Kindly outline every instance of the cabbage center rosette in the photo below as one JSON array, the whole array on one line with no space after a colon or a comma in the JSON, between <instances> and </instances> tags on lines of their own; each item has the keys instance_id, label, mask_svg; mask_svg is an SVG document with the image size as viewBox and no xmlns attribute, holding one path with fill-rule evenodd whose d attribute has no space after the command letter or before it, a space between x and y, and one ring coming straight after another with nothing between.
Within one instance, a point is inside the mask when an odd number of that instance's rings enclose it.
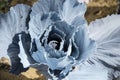
<instances>
[{"instance_id":1,"label":"cabbage center rosette","mask_svg":"<svg viewBox=\"0 0 120 80\"><path fill-rule=\"evenodd\" d=\"M48 30L45 30L43 34L34 40L37 47L37 52L34 52L32 55L33 59L42 64L45 64L49 66L50 70L61 70L61 71L66 69L66 68L70 67L70 69L67 70L69 71L64 72L64 75L68 73L68 72L73 69L72 68L74 65L72 64L74 64L76 60L75 61L75 56L73 56L71 55L77 52L77 53L79 52L77 47L75 43L73 42L73 38L72 40L74 34L76 30L76 28L70 25L69 25L65 22L57 22L55 23L50 25L47 29ZM64 27L67 27L65 30Z\"/></svg>"},{"instance_id":2,"label":"cabbage center rosette","mask_svg":"<svg viewBox=\"0 0 120 80\"><path fill-rule=\"evenodd\" d=\"M88 58L93 49L95 48L94 41L89 38L88 33L86 27L86 21L84 17L84 14L86 10L86 5L81 0L81 2L77 0L40 0L32 7L32 11L30 16L31 18L29 24L29 30L31 37L32 41L31 48L31 55L35 61L39 63L40 64L44 64L48 66L49 68L50 73L56 76L60 79L66 77L67 74L71 71L74 66L78 65Z\"/></svg>"}]
</instances>

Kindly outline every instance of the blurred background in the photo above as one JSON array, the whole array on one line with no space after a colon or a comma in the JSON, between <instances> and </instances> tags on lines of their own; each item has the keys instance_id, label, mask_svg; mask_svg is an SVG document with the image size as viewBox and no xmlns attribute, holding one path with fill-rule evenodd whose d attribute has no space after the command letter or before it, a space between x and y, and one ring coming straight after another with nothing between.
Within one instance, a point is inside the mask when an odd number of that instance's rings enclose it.
<instances>
[{"instance_id":1,"label":"blurred background","mask_svg":"<svg viewBox=\"0 0 120 80\"><path fill-rule=\"evenodd\" d=\"M114 14L119 13L118 10L118 8L119 10L118 5L120 5L118 1L119 0L90 0L88 4L87 3L87 7L88 7L86 12L85 17L89 24L92 20L93 21L96 19L102 18L103 17L107 17L105 16ZM2 57L0 60L0 80L45 80L45 77L41 74L36 69L30 68L27 72L23 72L23 73L17 76L12 74L9 74L8 72L10 68L10 64L9 59ZM27 4L31 6L38 0L0 0L0 14L7 13L9 10L11 6L15 6L17 4L24 3L22 4ZM113 79L116 80L120 80L120 79Z\"/></svg>"}]
</instances>

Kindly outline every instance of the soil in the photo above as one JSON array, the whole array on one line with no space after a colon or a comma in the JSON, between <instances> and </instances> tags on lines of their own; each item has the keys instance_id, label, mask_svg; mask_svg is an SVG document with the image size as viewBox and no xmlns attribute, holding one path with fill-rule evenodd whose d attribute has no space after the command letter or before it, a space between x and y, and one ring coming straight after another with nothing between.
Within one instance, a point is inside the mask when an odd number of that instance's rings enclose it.
<instances>
[{"instance_id":1,"label":"soil","mask_svg":"<svg viewBox=\"0 0 120 80\"><path fill-rule=\"evenodd\" d=\"M88 22L88 23L95 20L96 19L97 19L108 16L108 15L115 14L117 13L118 3L118 1L116 0L94 0L90 1L88 5L86 6L88 6L85 17L86 17L86 18Z\"/></svg>"},{"instance_id":2,"label":"soil","mask_svg":"<svg viewBox=\"0 0 120 80\"><path fill-rule=\"evenodd\" d=\"M6 58L2 57L0 60L0 80L45 80L45 78L40 72L33 68L29 68L29 70L27 70L27 71L22 73L19 75L10 74L9 72L10 68L10 61Z\"/></svg>"}]
</instances>

